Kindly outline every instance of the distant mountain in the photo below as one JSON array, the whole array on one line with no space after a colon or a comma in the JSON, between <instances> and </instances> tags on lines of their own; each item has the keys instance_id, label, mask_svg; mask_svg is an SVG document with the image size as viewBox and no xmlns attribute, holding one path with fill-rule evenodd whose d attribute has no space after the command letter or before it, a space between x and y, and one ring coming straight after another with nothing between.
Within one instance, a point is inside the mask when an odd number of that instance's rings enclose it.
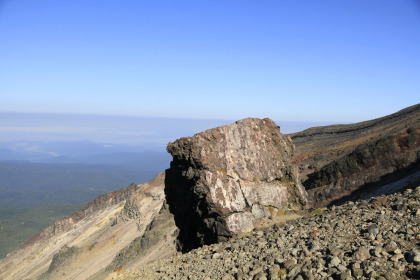
<instances>
[{"instance_id":1,"label":"distant mountain","mask_svg":"<svg viewBox=\"0 0 420 280\"><path fill-rule=\"evenodd\" d=\"M11 160L25 160L33 162L55 162L68 163L72 162L85 163L102 163L100 162L93 162L89 159L99 156L118 154L142 154L146 157L152 154L166 154L164 148L160 146L144 144L140 145L101 143L96 143L88 141L64 141L56 142L32 141L26 140L24 141L16 141L0 142L0 161Z\"/></svg>"},{"instance_id":2,"label":"distant mountain","mask_svg":"<svg viewBox=\"0 0 420 280\"><path fill-rule=\"evenodd\" d=\"M160 152L144 151L146 152L131 152L109 153L97 154L89 156L79 157L59 156L47 159L42 162L47 163L71 163L92 164L115 165L136 165L140 169L147 169L162 170L168 167L171 157L166 151Z\"/></svg>"}]
</instances>

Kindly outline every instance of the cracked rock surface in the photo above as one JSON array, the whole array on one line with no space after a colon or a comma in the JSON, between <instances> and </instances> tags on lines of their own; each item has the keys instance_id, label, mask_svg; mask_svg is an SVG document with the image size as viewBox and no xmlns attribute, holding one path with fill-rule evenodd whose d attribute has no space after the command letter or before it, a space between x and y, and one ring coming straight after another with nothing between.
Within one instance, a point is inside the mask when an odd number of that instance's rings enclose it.
<instances>
[{"instance_id":1,"label":"cracked rock surface","mask_svg":"<svg viewBox=\"0 0 420 280\"><path fill-rule=\"evenodd\" d=\"M281 210L292 208L299 208L306 203L306 193L299 181L296 167L292 166L290 162L294 150L294 146L290 138L281 134L278 126L269 119L259 119L247 118L232 124L208 130L190 137L181 138L172 143L168 144L167 150L172 154L173 158L170 169L166 170L165 190L166 198L180 231L178 238L178 248L185 251L207 244L223 241L241 232L251 231L263 218L275 215Z\"/></svg>"}]
</instances>

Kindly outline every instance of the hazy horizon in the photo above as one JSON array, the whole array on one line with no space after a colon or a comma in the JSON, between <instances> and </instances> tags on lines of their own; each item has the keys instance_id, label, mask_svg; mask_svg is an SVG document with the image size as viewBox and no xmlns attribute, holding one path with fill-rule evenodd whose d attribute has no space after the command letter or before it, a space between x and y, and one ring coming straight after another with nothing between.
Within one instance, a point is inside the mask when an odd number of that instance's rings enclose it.
<instances>
[{"instance_id":1,"label":"hazy horizon","mask_svg":"<svg viewBox=\"0 0 420 280\"><path fill-rule=\"evenodd\" d=\"M21 140L54 142L67 141L89 141L99 143L104 143L140 145L143 143L154 143L158 145L164 145L177 139L183 137L191 136L202 131L223 125L233 123L238 120L196 119L167 118L101 115L64 114L32 113L12 113L0 112L0 142L21 141ZM282 133L287 134L300 131L310 127L316 126L334 124L331 122L308 122L299 121L295 122L274 120L280 127Z\"/></svg>"}]
</instances>

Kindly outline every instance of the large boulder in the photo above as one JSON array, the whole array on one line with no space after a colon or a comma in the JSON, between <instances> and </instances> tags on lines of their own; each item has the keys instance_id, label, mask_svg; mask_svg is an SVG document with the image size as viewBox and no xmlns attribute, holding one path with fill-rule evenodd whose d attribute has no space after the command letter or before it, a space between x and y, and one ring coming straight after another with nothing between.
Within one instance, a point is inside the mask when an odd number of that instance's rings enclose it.
<instances>
[{"instance_id":1,"label":"large boulder","mask_svg":"<svg viewBox=\"0 0 420 280\"><path fill-rule=\"evenodd\" d=\"M290 164L294 149L293 143L289 137L281 134L278 126L269 119L263 119L247 118L232 124L208 130L190 137L181 138L168 145L167 149L173 157L170 168L166 172L165 192L167 201L175 216L175 220L179 229L178 243L179 249L186 251L203 245L225 240L241 232L251 231L262 219L276 214L280 209L298 208L306 203L306 193L301 185L296 168Z\"/></svg>"}]
</instances>

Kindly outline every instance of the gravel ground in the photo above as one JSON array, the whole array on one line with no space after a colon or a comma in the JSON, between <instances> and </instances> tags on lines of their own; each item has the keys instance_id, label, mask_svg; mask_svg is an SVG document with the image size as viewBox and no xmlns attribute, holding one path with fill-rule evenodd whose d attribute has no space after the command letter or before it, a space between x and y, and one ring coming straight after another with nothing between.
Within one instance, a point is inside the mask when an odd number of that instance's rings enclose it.
<instances>
[{"instance_id":1,"label":"gravel ground","mask_svg":"<svg viewBox=\"0 0 420 280\"><path fill-rule=\"evenodd\" d=\"M415 189L408 189L403 192L354 202L348 202L340 206L334 206L315 210L301 218L292 220L282 224L275 224L267 228L257 229L245 236L234 238L228 242L205 246L187 253L151 263L141 268L113 273L108 279L261 279L341 279L345 280L354 279L420 279L420 186Z\"/></svg>"}]
</instances>

